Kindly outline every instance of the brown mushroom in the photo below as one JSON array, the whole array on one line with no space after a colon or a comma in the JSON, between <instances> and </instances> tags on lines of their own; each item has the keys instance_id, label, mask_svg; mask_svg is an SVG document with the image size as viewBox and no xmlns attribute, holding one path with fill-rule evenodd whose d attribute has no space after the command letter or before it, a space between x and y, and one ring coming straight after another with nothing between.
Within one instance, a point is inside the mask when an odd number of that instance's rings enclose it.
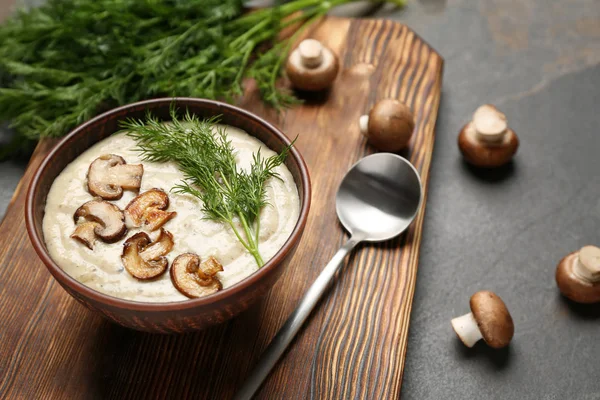
<instances>
[{"instance_id":1,"label":"brown mushroom","mask_svg":"<svg viewBox=\"0 0 600 400\"><path fill-rule=\"evenodd\" d=\"M87 246L91 250L93 250L96 239L96 229L101 229L102 227L99 223L91 221L87 221L77 225L74 231L70 237L82 243Z\"/></svg>"},{"instance_id":2,"label":"brown mushroom","mask_svg":"<svg viewBox=\"0 0 600 400\"><path fill-rule=\"evenodd\" d=\"M333 51L315 39L305 39L299 45L289 56L286 65L286 73L292 84L297 89L309 91L319 91L327 88L331 86L337 75L339 68L338 58Z\"/></svg>"},{"instance_id":3,"label":"brown mushroom","mask_svg":"<svg viewBox=\"0 0 600 400\"><path fill-rule=\"evenodd\" d=\"M121 198L124 190L139 190L143 173L143 165L139 164L135 165L126 163L122 157L114 154L106 154L99 157L90 164L87 175L88 191L93 195L98 196L106 200L116 200Z\"/></svg>"},{"instance_id":4,"label":"brown mushroom","mask_svg":"<svg viewBox=\"0 0 600 400\"><path fill-rule=\"evenodd\" d=\"M222 265L212 256L205 261L201 263L198 255L191 253L185 253L180 255L173 261L170 273L171 279L173 284L181 293L190 298L196 298L206 296L222 289L222 285L217 276L217 272L223 271Z\"/></svg>"},{"instance_id":5,"label":"brown mushroom","mask_svg":"<svg viewBox=\"0 0 600 400\"><path fill-rule=\"evenodd\" d=\"M519 139L513 130L508 127L506 116L498 110L492 105L487 104L478 108L473 116L473 120L465 125L461 131L458 138L458 145L461 152L466 161L475 166L489 168L501 166L509 162L516 153L519 146Z\"/></svg>"},{"instance_id":6,"label":"brown mushroom","mask_svg":"<svg viewBox=\"0 0 600 400\"><path fill-rule=\"evenodd\" d=\"M578 251L571 253L562 259L558 265L556 271L556 281L560 291L566 297L575 302L588 304L600 302L600 248L593 246L585 246Z\"/></svg>"},{"instance_id":7,"label":"brown mushroom","mask_svg":"<svg viewBox=\"0 0 600 400\"><path fill-rule=\"evenodd\" d=\"M155 278L166 272L168 265L168 261L165 255L170 252L174 245L173 238L170 232L162 229L157 239L153 243L147 233L140 232L132 236L125 241L121 258L125 269L134 277L141 280L146 280Z\"/></svg>"},{"instance_id":8,"label":"brown mushroom","mask_svg":"<svg viewBox=\"0 0 600 400\"><path fill-rule=\"evenodd\" d=\"M93 250L96 237L107 243L113 243L121 239L127 231L124 221L124 216L122 211L115 205L103 200L95 199L85 203L76 210L74 214L74 221L77 226L71 237L79 241L84 244L89 248Z\"/></svg>"},{"instance_id":9,"label":"brown mushroom","mask_svg":"<svg viewBox=\"0 0 600 400\"><path fill-rule=\"evenodd\" d=\"M492 292L488 291L481 291L474 294L470 299L470 304L471 312L460 317L452 319L451 323L454 330L459 338L467 347L471 347L478 341L483 338L488 345L493 348L503 348L509 344L514 334L514 324L511 316L505 304L499 296Z\"/></svg>"},{"instance_id":10,"label":"brown mushroom","mask_svg":"<svg viewBox=\"0 0 600 400\"><path fill-rule=\"evenodd\" d=\"M406 147L411 139L415 125L414 116L410 108L405 104L397 100L391 99L384 99L376 104L371 110L368 115L363 115L360 119L359 123L361 131L371 145L382 151L396 152Z\"/></svg>"},{"instance_id":11,"label":"brown mushroom","mask_svg":"<svg viewBox=\"0 0 600 400\"><path fill-rule=\"evenodd\" d=\"M176 212L171 212L165 211L169 206L169 196L161 189L154 188L138 195L128 204L124 211L126 223L128 227L140 227L142 223L146 225L149 230L153 231L161 227L169 220L176 216Z\"/></svg>"}]
</instances>

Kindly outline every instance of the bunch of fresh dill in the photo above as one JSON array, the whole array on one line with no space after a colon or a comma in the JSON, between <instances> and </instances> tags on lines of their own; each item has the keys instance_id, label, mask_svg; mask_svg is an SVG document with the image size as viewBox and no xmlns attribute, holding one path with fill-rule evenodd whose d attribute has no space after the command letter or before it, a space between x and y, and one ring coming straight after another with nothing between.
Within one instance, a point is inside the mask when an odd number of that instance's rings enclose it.
<instances>
[{"instance_id":1,"label":"bunch of fresh dill","mask_svg":"<svg viewBox=\"0 0 600 400\"><path fill-rule=\"evenodd\" d=\"M300 25L300 30L335 6L356 0L295 0L281 5L249 12L243 8L242 0L49 0L40 7L19 11L0 27L0 121L9 121L16 134L13 142L0 148L0 159L41 138L62 136L72 128L99 113L116 106L143 99L161 96L191 96L232 101L243 93L243 79L254 78L264 100L275 108L293 103L294 97L275 85L294 36L280 42L279 33L286 27ZM382 0L401 5L405 0Z\"/></svg>"},{"instance_id":2,"label":"bunch of fresh dill","mask_svg":"<svg viewBox=\"0 0 600 400\"><path fill-rule=\"evenodd\" d=\"M267 158L261 156L260 150L254 154L253 162L249 170L238 169L235 160L235 152L223 129L217 127L218 118L200 120L197 116L186 113L182 120L178 116L176 110L172 107L171 115L172 122L166 125L148 113L145 120L127 120L120 125L137 143L137 149L145 161L158 162L173 161L185 175L185 180L174 188L175 192L189 194L202 200L205 217L211 220L228 224L247 251L255 258L257 264L260 268L264 263L259 251L260 210L267 204L265 182L270 178L279 176L274 169L283 163L289 152L290 147L285 147L281 153Z\"/></svg>"}]
</instances>

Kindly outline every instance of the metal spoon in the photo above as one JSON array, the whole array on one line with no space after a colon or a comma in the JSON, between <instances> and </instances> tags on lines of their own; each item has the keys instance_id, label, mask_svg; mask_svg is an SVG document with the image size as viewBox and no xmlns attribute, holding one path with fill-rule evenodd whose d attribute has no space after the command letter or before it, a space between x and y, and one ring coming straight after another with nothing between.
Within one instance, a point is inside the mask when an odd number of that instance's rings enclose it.
<instances>
[{"instance_id":1,"label":"metal spoon","mask_svg":"<svg viewBox=\"0 0 600 400\"><path fill-rule=\"evenodd\" d=\"M336 196L336 207L338 218L350 234L350 238L336 253L307 292L296 309L284 324L265 351L254 370L235 396L237 400L250 399L258 389L311 312L325 291L342 264L343 259L361 241L376 242L390 239L404 232L414 219L422 201L422 189L418 171L405 159L392 153L378 153L362 159L351 168L343 179Z\"/></svg>"}]
</instances>

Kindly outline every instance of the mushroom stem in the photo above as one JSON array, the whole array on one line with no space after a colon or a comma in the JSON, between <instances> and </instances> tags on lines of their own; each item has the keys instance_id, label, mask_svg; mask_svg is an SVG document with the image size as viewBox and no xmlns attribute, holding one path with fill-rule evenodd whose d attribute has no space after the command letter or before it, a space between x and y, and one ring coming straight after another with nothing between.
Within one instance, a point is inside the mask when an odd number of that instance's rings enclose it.
<instances>
[{"instance_id":1,"label":"mushroom stem","mask_svg":"<svg viewBox=\"0 0 600 400\"><path fill-rule=\"evenodd\" d=\"M494 106L486 104L478 108L473 115L473 126L478 140L489 143L493 143L501 141L505 136L508 130L506 116L495 108Z\"/></svg>"},{"instance_id":2,"label":"mushroom stem","mask_svg":"<svg viewBox=\"0 0 600 400\"><path fill-rule=\"evenodd\" d=\"M502 141L507 131L508 130L505 130L499 133L489 134L491 133L486 133L476 130L475 131L477 139L483 142L490 143L497 143Z\"/></svg>"},{"instance_id":3,"label":"mushroom stem","mask_svg":"<svg viewBox=\"0 0 600 400\"><path fill-rule=\"evenodd\" d=\"M573 273L582 280L593 284L600 282L600 249L594 246L585 246L580 250L573 268Z\"/></svg>"},{"instance_id":4,"label":"mushroom stem","mask_svg":"<svg viewBox=\"0 0 600 400\"><path fill-rule=\"evenodd\" d=\"M476 321L472 313L469 313L462 316L455 318L451 320L452 327L459 338L464 344L466 346L470 348L478 341L482 339L482 335L479 329Z\"/></svg>"},{"instance_id":5,"label":"mushroom stem","mask_svg":"<svg viewBox=\"0 0 600 400\"><path fill-rule=\"evenodd\" d=\"M299 44L298 48L302 64L307 68L317 68L322 64L323 60L323 45L318 41L314 39L305 39Z\"/></svg>"},{"instance_id":6,"label":"mushroom stem","mask_svg":"<svg viewBox=\"0 0 600 400\"><path fill-rule=\"evenodd\" d=\"M368 128L369 116L367 115L362 115L359 120L359 125L361 133L366 136L368 133Z\"/></svg>"}]
</instances>

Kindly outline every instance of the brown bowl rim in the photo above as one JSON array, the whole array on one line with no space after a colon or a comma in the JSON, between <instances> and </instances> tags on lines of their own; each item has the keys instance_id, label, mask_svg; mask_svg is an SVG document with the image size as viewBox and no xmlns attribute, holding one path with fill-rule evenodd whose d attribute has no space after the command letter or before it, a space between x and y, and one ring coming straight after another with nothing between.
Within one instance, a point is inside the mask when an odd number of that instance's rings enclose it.
<instances>
[{"instance_id":1,"label":"brown bowl rim","mask_svg":"<svg viewBox=\"0 0 600 400\"><path fill-rule=\"evenodd\" d=\"M137 107L159 103L188 102L213 105L227 112L239 113L245 117L254 120L271 132L287 145L291 144L290 139L276 127L262 118L241 108L222 102L208 99L181 97L159 98L141 101L118 107L101 114L75 128L56 144L44 158L37 168L29 185L26 197L25 214L27 232L34 249L42 261L54 277L74 291L103 304L118 308L140 311L175 311L204 306L222 301L241 292L260 281L263 277L276 268L292 249L300 237L306 224L310 207L311 195L311 183L307 166L304 159L295 146L292 147L290 153L299 166L301 180L305 190L301 199L302 203L297 222L292 232L284 244L272 258L258 270L234 285L205 297L174 302L144 302L122 299L102 293L86 286L73 278L60 268L49 255L45 248L43 239L38 236L34 225L33 200L38 189L38 183L42 174L48 166L51 159L55 156L59 149L66 145L71 139L89 127L110 116Z\"/></svg>"}]
</instances>

